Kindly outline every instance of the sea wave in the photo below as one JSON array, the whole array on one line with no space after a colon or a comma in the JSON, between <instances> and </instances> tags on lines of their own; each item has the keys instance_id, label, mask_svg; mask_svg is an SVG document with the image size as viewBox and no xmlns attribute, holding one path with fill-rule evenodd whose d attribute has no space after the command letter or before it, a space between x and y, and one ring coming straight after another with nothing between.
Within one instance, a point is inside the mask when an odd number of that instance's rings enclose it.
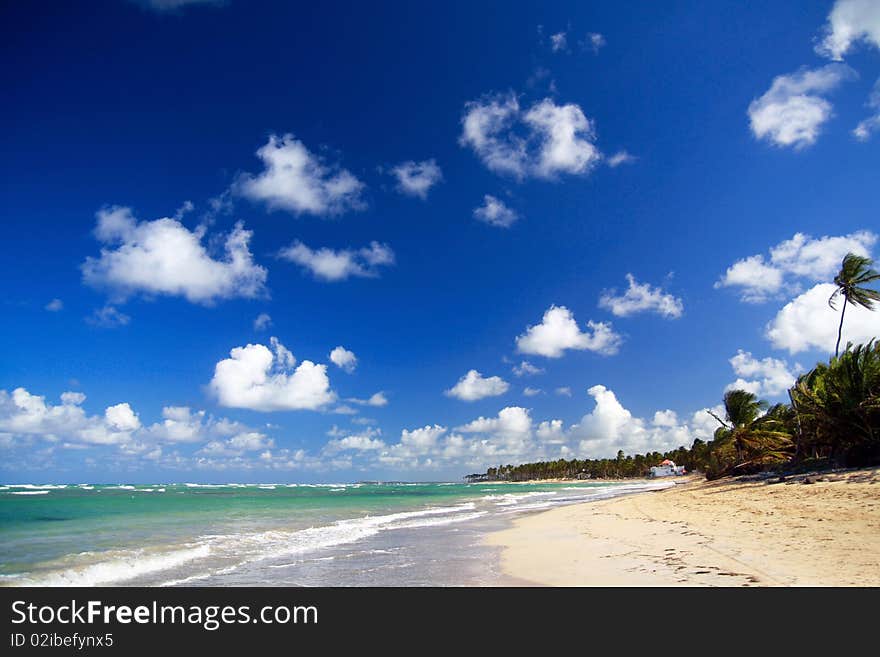
<instances>
[{"instance_id":1,"label":"sea wave","mask_svg":"<svg viewBox=\"0 0 880 657\"><path fill-rule=\"evenodd\" d=\"M11 583L25 586L39 586L56 587L81 586L86 587L118 583L151 573L169 569L197 559L207 557L210 553L210 545L201 544L168 551L150 552L143 550L116 550L103 553L87 553L92 558L99 557L100 561L36 575L26 575Z\"/></svg>"}]
</instances>

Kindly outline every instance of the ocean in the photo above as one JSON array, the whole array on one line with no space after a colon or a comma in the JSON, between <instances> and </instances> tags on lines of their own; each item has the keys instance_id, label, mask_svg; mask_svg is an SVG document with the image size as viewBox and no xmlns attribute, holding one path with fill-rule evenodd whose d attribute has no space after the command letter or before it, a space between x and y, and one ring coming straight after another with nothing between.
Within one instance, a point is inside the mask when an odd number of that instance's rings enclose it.
<instances>
[{"instance_id":1,"label":"ocean","mask_svg":"<svg viewBox=\"0 0 880 657\"><path fill-rule=\"evenodd\" d=\"M380 483L310 484L0 485L0 585L15 586L486 586L508 584L498 567L497 549L482 545L486 533L506 527L515 516L553 507L670 486L669 482L584 482L570 483L493 484L489 483Z\"/></svg>"}]
</instances>

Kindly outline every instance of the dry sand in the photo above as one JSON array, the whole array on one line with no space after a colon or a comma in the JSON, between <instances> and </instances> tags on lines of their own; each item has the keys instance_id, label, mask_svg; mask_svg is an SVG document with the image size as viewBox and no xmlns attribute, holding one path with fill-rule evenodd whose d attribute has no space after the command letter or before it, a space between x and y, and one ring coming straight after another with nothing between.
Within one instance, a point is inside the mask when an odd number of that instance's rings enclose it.
<instances>
[{"instance_id":1,"label":"dry sand","mask_svg":"<svg viewBox=\"0 0 880 657\"><path fill-rule=\"evenodd\" d=\"M502 547L502 568L507 576L542 586L880 586L880 468L818 475L814 484L804 484L801 476L786 481L691 481L663 491L641 493L608 501L567 506L518 519L512 528L490 535L488 543Z\"/></svg>"}]
</instances>

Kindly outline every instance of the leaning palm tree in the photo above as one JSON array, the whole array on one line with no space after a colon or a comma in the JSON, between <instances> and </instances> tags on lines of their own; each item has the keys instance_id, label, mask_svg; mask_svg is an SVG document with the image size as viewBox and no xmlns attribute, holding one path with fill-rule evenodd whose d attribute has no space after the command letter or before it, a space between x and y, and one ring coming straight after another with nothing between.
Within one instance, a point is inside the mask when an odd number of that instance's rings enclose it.
<instances>
[{"instance_id":1,"label":"leaning palm tree","mask_svg":"<svg viewBox=\"0 0 880 657\"><path fill-rule=\"evenodd\" d=\"M721 474L743 468L765 465L787 461L791 455L792 439L787 430L782 404L770 407L768 403L758 399L755 394L741 389L734 389L726 392L723 399L725 418L723 419L710 410L706 410L722 425L716 430L712 446Z\"/></svg>"},{"instance_id":2,"label":"leaning palm tree","mask_svg":"<svg viewBox=\"0 0 880 657\"><path fill-rule=\"evenodd\" d=\"M839 348L841 340L843 323L847 304L858 305L873 311L874 303L880 301L880 292L865 286L868 284L880 280L880 273L871 268L873 261L869 258L849 253L843 259L841 269L835 277L834 282L837 288L828 301L830 307L836 310L835 302L841 295L844 300L842 308L835 353L836 358L839 354Z\"/></svg>"}]
</instances>

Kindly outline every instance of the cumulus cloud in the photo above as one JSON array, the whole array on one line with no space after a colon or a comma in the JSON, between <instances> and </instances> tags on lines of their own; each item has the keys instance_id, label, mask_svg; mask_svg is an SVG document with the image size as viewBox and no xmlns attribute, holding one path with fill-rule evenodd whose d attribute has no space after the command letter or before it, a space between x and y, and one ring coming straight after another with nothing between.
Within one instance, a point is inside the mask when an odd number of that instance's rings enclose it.
<instances>
[{"instance_id":1,"label":"cumulus cloud","mask_svg":"<svg viewBox=\"0 0 880 657\"><path fill-rule=\"evenodd\" d=\"M623 164L635 162L637 158L625 150L621 150L609 157L607 162L610 167L615 168Z\"/></svg>"},{"instance_id":2,"label":"cumulus cloud","mask_svg":"<svg viewBox=\"0 0 880 657\"><path fill-rule=\"evenodd\" d=\"M554 52L564 51L567 47L567 35L565 31L550 35L551 50Z\"/></svg>"},{"instance_id":3,"label":"cumulus cloud","mask_svg":"<svg viewBox=\"0 0 880 657\"><path fill-rule=\"evenodd\" d=\"M327 443L323 450L325 453L332 454L345 451L364 452L376 451L386 448L385 442L378 438L382 434L379 429L368 428L359 433L349 434L339 437L334 438Z\"/></svg>"},{"instance_id":4,"label":"cumulus cloud","mask_svg":"<svg viewBox=\"0 0 880 657\"><path fill-rule=\"evenodd\" d=\"M271 316L266 313L261 313L254 319L253 326L254 331L261 331L265 330L271 326L272 322Z\"/></svg>"},{"instance_id":5,"label":"cumulus cloud","mask_svg":"<svg viewBox=\"0 0 880 657\"><path fill-rule=\"evenodd\" d=\"M404 162L392 168L391 172L397 180L397 190L404 194L426 199L430 189L442 180L443 176L440 168L434 159L430 159L421 162L409 161Z\"/></svg>"},{"instance_id":6,"label":"cumulus cloud","mask_svg":"<svg viewBox=\"0 0 880 657\"><path fill-rule=\"evenodd\" d=\"M248 246L252 234L239 222L223 241L223 253L214 258L203 243L207 231L204 225L190 231L176 219L168 218L138 222L128 207L114 206L98 211L95 235L103 245L100 257L88 257L81 267L84 282L95 287L108 289L120 301L134 294L182 296L193 303L211 304L220 299L239 297L251 298L265 294L266 270L253 262Z\"/></svg>"},{"instance_id":7,"label":"cumulus cloud","mask_svg":"<svg viewBox=\"0 0 880 657\"><path fill-rule=\"evenodd\" d=\"M509 384L498 376L484 377L476 369L471 369L450 389L445 392L446 395L465 401L473 401L506 393L509 388Z\"/></svg>"},{"instance_id":8,"label":"cumulus cloud","mask_svg":"<svg viewBox=\"0 0 880 657\"><path fill-rule=\"evenodd\" d=\"M330 352L329 357L331 361L338 367L351 374L355 369L357 365L357 358L354 352L348 350L341 346L337 346Z\"/></svg>"},{"instance_id":9,"label":"cumulus cloud","mask_svg":"<svg viewBox=\"0 0 880 657\"><path fill-rule=\"evenodd\" d=\"M715 284L715 288L734 287L739 289L744 302L759 303L778 296L782 292L797 284L799 278L811 281L831 280L839 269L843 257L849 252L868 257L871 249L877 241L877 234L864 230L841 236L825 236L815 239L802 233L796 233L792 238L770 248L769 257L758 254L740 260L733 264Z\"/></svg>"},{"instance_id":10,"label":"cumulus cloud","mask_svg":"<svg viewBox=\"0 0 880 657\"><path fill-rule=\"evenodd\" d=\"M167 406L162 409L162 421L153 424L150 428L151 434L171 443L184 443L201 442L206 434L206 424L209 420L205 411L194 411L190 408L185 406Z\"/></svg>"},{"instance_id":11,"label":"cumulus cloud","mask_svg":"<svg viewBox=\"0 0 880 657\"><path fill-rule=\"evenodd\" d=\"M812 350L831 353L836 343L841 310L839 305L836 311L829 307L828 300L837 287L833 284L825 283L816 285L786 304L766 326L765 334L775 348L788 350L791 354ZM845 345L849 341L858 344L880 336L880 312L867 310L859 306L847 305L841 345Z\"/></svg>"},{"instance_id":12,"label":"cumulus cloud","mask_svg":"<svg viewBox=\"0 0 880 657\"><path fill-rule=\"evenodd\" d=\"M558 173L580 174L588 172L599 160L601 156L595 144L595 133L592 122L588 120L579 106L575 104L556 105L551 99L545 99L535 105L524 115L523 119L537 137L540 144L538 160L534 167L536 175L546 178L552 178Z\"/></svg>"},{"instance_id":13,"label":"cumulus cloud","mask_svg":"<svg viewBox=\"0 0 880 657\"><path fill-rule=\"evenodd\" d=\"M299 265L311 272L315 278L330 282L340 281L352 277L372 278L379 277L379 267L393 265L395 261L394 253L388 245L374 241L367 247L355 250L351 249L334 250L324 247L315 250L298 241L280 251L279 257Z\"/></svg>"},{"instance_id":14,"label":"cumulus cloud","mask_svg":"<svg viewBox=\"0 0 880 657\"><path fill-rule=\"evenodd\" d=\"M379 407L383 407L388 404L388 400L384 392L380 391L366 399L354 398L349 398L345 400L348 402L363 406Z\"/></svg>"},{"instance_id":15,"label":"cumulus cloud","mask_svg":"<svg viewBox=\"0 0 880 657\"><path fill-rule=\"evenodd\" d=\"M216 419L201 411L193 411L187 407L165 407L162 412L163 420L146 427L129 403L123 402L108 406L102 414L89 415L82 406L87 397L79 392L64 392L60 404L48 403L45 397L32 394L23 388L18 388L9 393L0 389L0 434L9 436L9 448L24 447L33 450L34 441L70 449L103 449L107 457L135 459L128 461L126 467L136 466L138 458L156 462L163 457L163 446L215 442L209 449L216 452L220 445L229 453L235 450L251 450L272 445L271 441L262 434L240 423L223 418ZM171 466L185 462L177 455L163 464ZM110 461L118 465L119 461Z\"/></svg>"},{"instance_id":16,"label":"cumulus cloud","mask_svg":"<svg viewBox=\"0 0 880 657\"><path fill-rule=\"evenodd\" d=\"M131 318L111 305L107 305L99 309L96 309L90 316L86 317L86 322L94 326L101 328L115 328L129 324Z\"/></svg>"},{"instance_id":17,"label":"cumulus cloud","mask_svg":"<svg viewBox=\"0 0 880 657\"><path fill-rule=\"evenodd\" d=\"M9 393L5 390L0 390L0 432L10 434L14 437L40 438L51 443L66 440L81 444L104 445L120 444L131 439L131 419L125 417L123 406L130 411L128 404L108 408L103 416L89 416L81 406L86 396L80 393L68 392L62 395L60 404L48 404L45 397L32 394L20 386ZM114 425L113 420L119 420L121 426Z\"/></svg>"},{"instance_id":18,"label":"cumulus cloud","mask_svg":"<svg viewBox=\"0 0 880 657\"><path fill-rule=\"evenodd\" d=\"M748 110L751 129L756 138L766 140L780 147L803 148L814 144L819 135L822 125L830 119L833 113L832 104L822 96L831 91L843 81L855 76L855 72L844 64L830 64L813 70L804 69L791 74L778 76L773 81L769 90L750 104Z\"/></svg>"},{"instance_id":19,"label":"cumulus cloud","mask_svg":"<svg viewBox=\"0 0 880 657\"><path fill-rule=\"evenodd\" d=\"M755 359L751 353L740 349L729 361L738 378L726 387L726 390L738 389L748 391L760 397L776 397L784 393L795 383L796 374L802 369L797 364L791 368L784 360L767 357L763 359Z\"/></svg>"},{"instance_id":20,"label":"cumulus cloud","mask_svg":"<svg viewBox=\"0 0 880 657\"><path fill-rule=\"evenodd\" d=\"M861 121L853 131L853 135L860 141L867 141L874 132L880 130L880 78L875 83L868 99L867 106L876 112L868 118Z\"/></svg>"},{"instance_id":21,"label":"cumulus cloud","mask_svg":"<svg viewBox=\"0 0 880 657\"><path fill-rule=\"evenodd\" d=\"M531 397L536 396L542 394L543 390L527 386L523 390L523 395L527 397Z\"/></svg>"},{"instance_id":22,"label":"cumulus cloud","mask_svg":"<svg viewBox=\"0 0 880 657\"><path fill-rule=\"evenodd\" d=\"M571 388L567 386L557 387L554 392L560 396L565 396L570 397L572 396L572 392Z\"/></svg>"},{"instance_id":23,"label":"cumulus cloud","mask_svg":"<svg viewBox=\"0 0 880 657\"><path fill-rule=\"evenodd\" d=\"M880 49L880 5L874 0L837 0L834 5L828 17L824 32L824 39L815 47L818 53L837 61L842 60L844 55L848 53L855 44L862 42Z\"/></svg>"},{"instance_id":24,"label":"cumulus cloud","mask_svg":"<svg viewBox=\"0 0 880 657\"><path fill-rule=\"evenodd\" d=\"M514 366L512 369L513 373L518 377L520 377L540 374L545 371L544 369L536 366L527 361L523 361L518 365Z\"/></svg>"},{"instance_id":25,"label":"cumulus cloud","mask_svg":"<svg viewBox=\"0 0 880 657\"><path fill-rule=\"evenodd\" d=\"M595 143L596 138L593 124L577 104L558 105L548 97L536 103L527 111L522 111L515 94L505 95L492 95L467 103L462 121L462 132L459 141L462 146L470 147L487 167L496 173L522 179L530 176L551 179L560 174L586 174L602 159Z\"/></svg>"},{"instance_id":26,"label":"cumulus cloud","mask_svg":"<svg viewBox=\"0 0 880 657\"><path fill-rule=\"evenodd\" d=\"M529 443L532 437L533 422L528 409L516 406L503 408L496 417L481 417L456 429L460 432L467 434L481 434L493 443L494 450L506 454L523 454L528 453Z\"/></svg>"},{"instance_id":27,"label":"cumulus cloud","mask_svg":"<svg viewBox=\"0 0 880 657\"><path fill-rule=\"evenodd\" d=\"M119 431L134 431L140 428L141 424L138 416L132 409L128 403L121 403L108 407L105 411L105 421L111 427Z\"/></svg>"},{"instance_id":28,"label":"cumulus cloud","mask_svg":"<svg viewBox=\"0 0 880 657\"><path fill-rule=\"evenodd\" d=\"M295 214L336 215L352 210L362 209L365 205L361 197L365 185L350 172L335 165L329 165L320 157L310 152L303 143L288 133L281 137L271 135L267 143L256 151L256 155L263 161L264 170L256 175L244 173L238 177L232 188L234 192L251 200L263 202L272 210L284 210Z\"/></svg>"},{"instance_id":29,"label":"cumulus cloud","mask_svg":"<svg viewBox=\"0 0 880 657\"><path fill-rule=\"evenodd\" d=\"M313 410L321 408L336 400L336 395L331 389L325 365L306 360L296 366L296 358L273 336L269 346L254 344L233 348L230 352L230 358L222 360L216 364L214 374L209 386L219 402L223 406L263 411L302 410Z\"/></svg>"},{"instance_id":30,"label":"cumulus cloud","mask_svg":"<svg viewBox=\"0 0 880 657\"><path fill-rule=\"evenodd\" d=\"M501 200L491 195L486 194L484 198L483 204L473 210L473 216L478 220L491 225L504 228L508 228L516 221L518 217L515 211L511 209Z\"/></svg>"},{"instance_id":31,"label":"cumulus cloud","mask_svg":"<svg viewBox=\"0 0 880 657\"><path fill-rule=\"evenodd\" d=\"M605 291L599 299L599 306L608 310L617 317L624 317L643 312L652 312L669 319L675 319L680 318L683 312L683 304L681 299L664 292L659 288L652 287L648 284L639 284L632 274L627 273L626 277L628 284L627 290L619 296L616 290Z\"/></svg>"},{"instance_id":32,"label":"cumulus cloud","mask_svg":"<svg viewBox=\"0 0 880 657\"><path fill-rule=\"evenodd\" d=\"M622 339L613 329L610 323L587 321L587 331L581 331L570 310L563 306L552 305L544 314L541 323L527 328L526 332L516 339L517 349L520 353L539 355L552 358L561 357L566 350L588 350L604 355L612 355L618 352Z\"/></svg>"},{"instance_id":33,"label":"cumulus cloud","mask_svg":"<svg viewBox=\"0 0 880 657\"><path fill-rule=\"evenodd\" d=\"M585 41L583 43L584 47L590 50L595 54L598 54L599 50L606 45L607 42L604 36L599 33L593 32L587 34Z\"/></svg>"},{"instance_id":34,"label":"cumulus cloud","mask_svg":"<svg viewBox=\"0 0 880 657\"><path fill-rule=\"evenodd\" d=\"M595 408L570 429L571 437L578 440L577 450L581 458L595 458L608 457L620 449L628 453L643 453L649 451L667 451L694 442L690 427L677 421L677 415L669 411L656 412L651 423L636 417L620 403L613 391L600 384L589 388L588 393L595 400Z\"/></svg>"},{"instance_id":35,"label":"cumulus cloud","mask_svg":"<svg viewBox=\"0 0 880 657\"><path fill-rule=\"evenodd\" d=\"M240 457L249 452L255 452L274 448L275 442L262 433L254 431L240 433L225 440L213 440L207 443L196 454L212 457Z\"/></svg>"}]
</instances>

